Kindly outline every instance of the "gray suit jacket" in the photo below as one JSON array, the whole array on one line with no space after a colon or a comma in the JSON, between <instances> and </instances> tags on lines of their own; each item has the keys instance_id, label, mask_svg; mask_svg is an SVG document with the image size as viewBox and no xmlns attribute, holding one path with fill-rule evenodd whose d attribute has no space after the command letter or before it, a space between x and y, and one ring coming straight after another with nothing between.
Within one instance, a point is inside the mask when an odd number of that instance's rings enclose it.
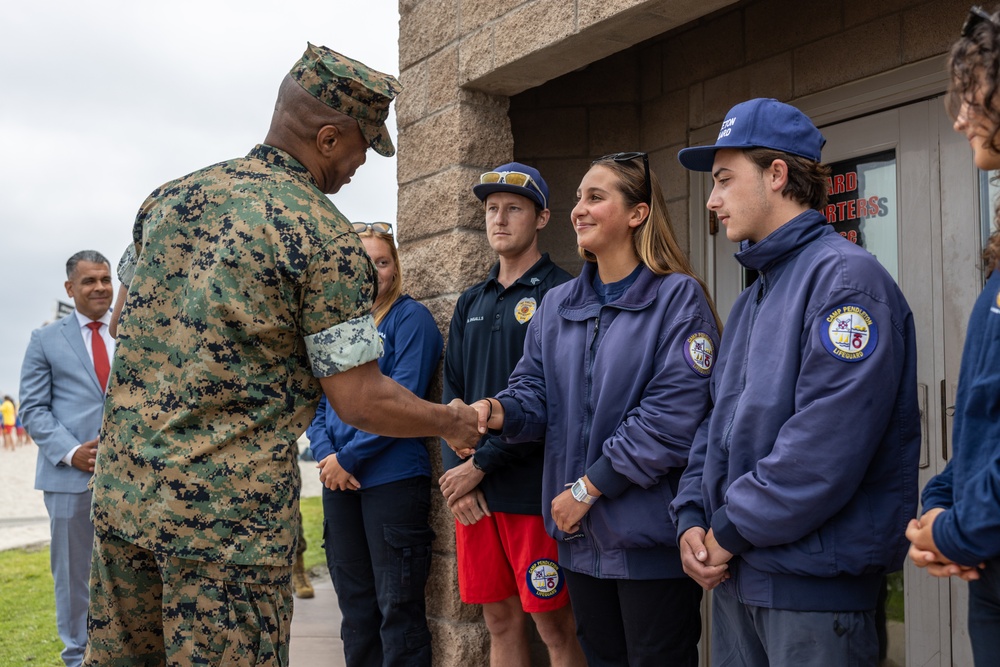
<instances>
[{"instance_id":1,"label":"gray suit jacket","mask_svg":"<svg viewBox=\"0 0 1000 667\"><path fill-rule=\"evenodd\" d=\"M85 491L91 475L61 462L62 458L77 445L97 437L101 426L105 392L99 385L91 358L88 354L75 312L58 321L33 331L22 366L19 397L23 425L39 447L34 488L45 491L80 493Z\"/></svg>"}]
</instances>

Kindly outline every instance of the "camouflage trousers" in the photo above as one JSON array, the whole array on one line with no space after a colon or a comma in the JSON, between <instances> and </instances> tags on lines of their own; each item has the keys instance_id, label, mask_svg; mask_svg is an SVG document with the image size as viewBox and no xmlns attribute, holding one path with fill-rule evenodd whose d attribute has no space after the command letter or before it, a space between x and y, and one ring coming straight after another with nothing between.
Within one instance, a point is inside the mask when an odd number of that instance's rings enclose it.
<instances>
[{"instance_id":1,"label":"camouflage trousers","mask_svg":"<svg viewBox=\"0 0 1000 667\"><path fill-rule=\"evenodd\" d=\"M159 555L107 533L96 535L90 586L89 635L84 667L188 667L193 665L237 667L252 666L287 667L293 600L290 579L291 568L216 564Z\"/></svg>"}]
</instances>

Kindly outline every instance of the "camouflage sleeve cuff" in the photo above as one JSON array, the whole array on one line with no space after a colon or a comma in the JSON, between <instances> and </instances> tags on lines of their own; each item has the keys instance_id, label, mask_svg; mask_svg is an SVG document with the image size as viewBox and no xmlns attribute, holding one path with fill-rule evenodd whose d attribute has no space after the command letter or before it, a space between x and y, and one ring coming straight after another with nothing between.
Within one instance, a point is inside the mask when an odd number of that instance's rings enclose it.
<instances>
[{"instance_id":1,"label":"camouflage sleeve cuff","mask_svg":"<svg viewBox=\"0 0 1000 667\"><path fill-rule=\"evenodd\" d=\"M117 275L120 282L126 286L130 286L135 274L137 262L137 257L134 244L130 243L126 248L117 266Z\"/></svg>"},{"instance_id":2,"label":"camouflage sleeve cuff","mask_svg":"<svg viewBox=\"0 0 1000 667\"><path fill-rule=\"evenodd\" d=\"M382 356L382 344L371 313L360 317L347 321L325 330L305 337L306 348L311 363L314 377L329 377L376 359Z\"/></svg>"}]
</instances>

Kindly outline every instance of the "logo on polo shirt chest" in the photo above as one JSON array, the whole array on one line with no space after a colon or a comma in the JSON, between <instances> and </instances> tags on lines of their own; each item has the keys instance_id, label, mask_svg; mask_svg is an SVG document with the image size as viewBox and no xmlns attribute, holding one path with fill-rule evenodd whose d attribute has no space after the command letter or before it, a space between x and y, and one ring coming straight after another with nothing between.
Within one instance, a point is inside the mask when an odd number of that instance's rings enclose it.
<instances>
[{"instance_id":1,"label":"logo on polo shirt chest","mask_svg":"<svg viewBox=\"0 0 1000 667\"><path fill-rule=\"evenodd\" d=\"M535 297L525 297L518 301L514 310L515 319L521 324L526 324L531 318L536 310L537 304Z\"/></svg>"}]
</instances>

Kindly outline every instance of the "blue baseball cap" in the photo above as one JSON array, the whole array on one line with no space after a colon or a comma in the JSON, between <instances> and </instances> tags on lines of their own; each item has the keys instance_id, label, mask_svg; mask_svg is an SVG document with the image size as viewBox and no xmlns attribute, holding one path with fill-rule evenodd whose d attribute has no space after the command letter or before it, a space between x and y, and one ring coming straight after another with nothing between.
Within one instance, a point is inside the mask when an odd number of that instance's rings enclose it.
<instances>
[{"instance_id":1,"label":"blue baseball cap","mask_svg":"<svg viewBox=\"0 0 1000 667\"><path fill-rule=\"evenodd\" d=\"M547 202L549 197L548 186L537 169L517 162L512 162L501 165L490 171L483 173L480 177L480 182L473 187L473 191L480 201L485 201L489 194L497 192L508 192L524 196L533 201L544 209L548 208Z\"/></svg>"},{"instance_id":2,"label":"blue baseball cap","mask_svg":"<svg viewBox=\"0 0 1000 667\"><path fill-rule=\"evenodd\" d=\"M678 160L688 170L711 172L717 150L725 148L743 149L754 148L767 148L807 158L817 162L821 162L821 152L826 140L808 117L795 107L769 98L758 98L735 105L728 113L722 124L716 143L711 146L699 146L682 149L678 154Z\"/></svg>"}]
</instances>

